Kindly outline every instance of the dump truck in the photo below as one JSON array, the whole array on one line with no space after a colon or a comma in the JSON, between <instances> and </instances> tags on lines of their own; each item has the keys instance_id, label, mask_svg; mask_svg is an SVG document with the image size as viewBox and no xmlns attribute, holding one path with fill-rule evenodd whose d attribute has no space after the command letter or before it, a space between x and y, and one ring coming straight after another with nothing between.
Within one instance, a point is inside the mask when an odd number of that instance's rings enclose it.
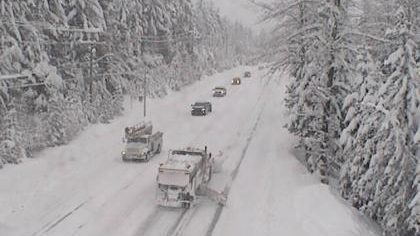
<instances>
[{"instance_id":1,"label":"dump truck","mask_svg":"<svg viewBox=\"0 0 420 236\"><path fill-rule=\"evenodd\" d=\"M188 208L197 201L199 195L211 195L210 198L215 200L220 204L224 204L226 198L223 194L209 188L208 184L211 179L214 161L211 154L207 150L207 146L204 149L194 148L179 149L170 151L168 158L165 162L160 164L158 168L157 183L158 187L156 196L158 205L169 207Z\"/></svg>"},{"instance_id":2,"label":"dump truck","mask_svg":"<svg viewBox=\"0 0 420 236\"><path fill-rule=\"evenodd\" d=\"M151 157L161 152L163 143L163 133L159 131L154 133L152 131L153 127L151 122L142 122L134 126L126 127L124 131L125 135L123 140L126 144L124 149L121 154L123 161L136 160L149 161Z\"/></svg>"}]
</instances>

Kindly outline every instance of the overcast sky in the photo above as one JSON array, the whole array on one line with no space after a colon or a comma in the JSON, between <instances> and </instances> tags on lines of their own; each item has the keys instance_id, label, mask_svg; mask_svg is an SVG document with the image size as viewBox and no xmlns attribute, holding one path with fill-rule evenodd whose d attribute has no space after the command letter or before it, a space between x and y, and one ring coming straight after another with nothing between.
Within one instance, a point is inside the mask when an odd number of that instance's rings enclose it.
<instances>
[{"instance_id":1,"label":"overcast sky","mask_svg":"<svg viewBox=\"0 0 420 236\"><path fill-rule=\"evenodd\" d=\"M250 3L246 0L213 0L213 1L217 7L219 7L220 11L222 15L227 17L232 20L236 21L240 21L248 26L252 26L256 24L257 22L257 12L250 7L252 7Z\"/></svg>"},{"instance_id":2,"label":"overcast sky","mask_svg":"<svg viewBox=\"0 0 420 236\"><path fill-rule=\"evenodd\" d=\"M253 9L256 9L246 0L205 0L208 1L213 1L220 10L221 15L226 17L233 21L238 21L251 28L259 29L262 27L259 25L257 25L258 21L258 17L257 12Z\"/></svg>"}]
</instances>

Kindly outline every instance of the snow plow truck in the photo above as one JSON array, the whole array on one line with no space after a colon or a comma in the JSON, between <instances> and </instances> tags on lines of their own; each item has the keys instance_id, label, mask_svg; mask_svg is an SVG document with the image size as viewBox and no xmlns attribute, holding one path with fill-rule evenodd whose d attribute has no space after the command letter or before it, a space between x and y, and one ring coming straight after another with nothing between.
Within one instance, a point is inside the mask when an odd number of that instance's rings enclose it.
<instances>
[{"instance_id":1,"label":"snow plow truck","mask_svg":"<svg viewBox=\"0 0 420 236\"><path fill-rule=\"evenodd\" d=\"M202 195L206 195L220 204L224 205L226 198L223 194L209 188L207 185L211 179L214 161L210 153L207 152L207 146L204 149L190 148L175 150L170 150L168 158L165 163L161 163L158 169L157 181L158 187L156 196L158 205L167 207L188 208L197 201L197 196Z\"/></svg>"},{"instance_id":2,"label":"snow plow truck","mask_svg":"<svg viewBox=\"0 0 420 236\"><path fill-rule=\"evenodd\" d=\"M124 131L125 135L123 140L126 144L124 149L121 154L123 161L134 160L138 160L149 161L151 157L161 152L163 141L163 133L158 131L154 133L152 131L153 127L151 122L142 122L134 126L126 127Z\"/></svg>"}]
</instances>

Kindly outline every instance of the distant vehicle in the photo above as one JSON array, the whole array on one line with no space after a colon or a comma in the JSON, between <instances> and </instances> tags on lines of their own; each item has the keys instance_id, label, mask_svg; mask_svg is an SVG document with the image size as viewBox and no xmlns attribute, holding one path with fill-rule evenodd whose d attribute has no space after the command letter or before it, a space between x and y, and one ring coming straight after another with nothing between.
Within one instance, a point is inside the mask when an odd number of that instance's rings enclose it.
<instances>
[{"instance_id":1,"label":"distant vehicle","mask_svg":"<svg viewBox=\"0 0 420 236\"><path fill-rule=\"evenodd\" d=\"M125 128L125 134L124 141L126 144L124 149L121 154L123 161L134 160L138 160L149 161L151 157L161 152L163 141L163 133L161 132L152 133L153 126L152 126L151 122L142 122L137 125Z\"/></svg>"},{"instance_id":2,"label":"distant vehicle","mask_svg":"<svg viewBox=\"0 0 420 236\"><path fill-rule=\"evenodd\" d=\"M226 96L227 92L226 88L224 87L215 87L213 90L213 97L222 97Z\"/></svg>"},{"instance_id":3,"label":"distant vehicle","mask_svg":"<svg viewBox=\"0 0 420 236\"><path fill-rule=\"evenodd\" d=\"M240 85L241 83L241 79L237 77L235 77L234 79L233 77L231 84L234 85Z\"/></svg>"},{"instance_id":4,"label":"distant vehicle","mask_svg":"<svg viewBox=\"0 0 420 236\"><path fill-rule=\"evenodd\" d=\"M194 116L198 115L199 116L204 116L211 112L212 112L212 104L209 102L197 102L191 105L191 114Z\"/></svg>"},{"instance_id":5,"label":"distant vehicle","mask_svg":"<svg viewBox=\"0 0 420 236\"><path fill-rule=\"evenodd\" d=\"M156 196L158 205L169 207L176 207L189 208L197 199L197 195L208 195L220 204L224 204L226 200L226 196L208 188L207 185L211 179L214 161L211 154L207 152L207 146L203 149L195 148L189 148L169 151L168 159L163 163L161 163L158 169L157 181L158 187Z\"/></svg>"},{"instance_id":6,"label":"distant vehicle","mask_svg":"<svg viewBox=\"0 0 420 236\"><path fill-rule=\"evenodd\" d=\"M244 73L244 78L250 78L251 76L251 72L247 71Z\"/></svg>"}]
</instances>

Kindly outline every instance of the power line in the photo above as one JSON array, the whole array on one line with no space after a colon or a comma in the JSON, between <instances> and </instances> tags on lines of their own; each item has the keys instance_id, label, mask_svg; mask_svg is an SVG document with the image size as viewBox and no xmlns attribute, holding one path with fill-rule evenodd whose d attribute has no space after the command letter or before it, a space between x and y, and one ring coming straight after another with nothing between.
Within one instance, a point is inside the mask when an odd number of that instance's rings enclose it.
<instances>
[{"instance_id":1,"label":"power line","mask_svg":"<svg viewBox=\"0 0 420 236\"><path fill-rule=\"evenodd\" d=\"M29 75L17 74L12 74L8 75L0 75L0 81L3 80L7 80L18 79L27 78L28 76Z\"/></svg>"},{"instance_id":2,"label":"power line","mask_svg":"<svg viewBox=\"0 0 420 236\"><path fill-rule=\"evenodd\" d=\"M24 84L24 85L15 86L5 87L9 89L18 88L32 87L35 86L45 85L48 83L43 82L39 82L41 83Z\"/></svg>"},{"instance_id":3,"label":"power line","mask_svg":"<svg viewBox=\"0 0 420 236\"><path fill-rule=\"evenodd\" d=\"M96 33L105 35L109 35L113 36L115 34L113 33L104 31L98 28L78 28L70 26L64 27L60 27L54 26L40 22L34 22L36 21L29 22L13 21L13 22L9 20L2 20L0 23L5 23L12 24L14 23L20 26L27 26L32 27L37 26L44 29L73 32L92 33ZM163 38L174 37L181 37L193 35L198 35L198 32L194 30L190 30L179 34L177 35L158 35L154 36L146 35L138 36L138 39L142 41L158 42L162 41L166 41L168 39L161 39Z\"/></svg>"},{"instance_id":4,"label":"power line","mask_svg":"<svg viewBox=\"0 0 420 236\"><path fill-rule=\"evenodd\" d=\"M33 41L27 41L23 40L21 41L15 40L16 41L10 40L5 40L2 42L8 42L13 43L17 42L18 43L28 44L53 45L65 45L86 44L103 45L107 45L110 43L103 41L82 41L62 42L49 42L43 41L39 42ZM137 42L142 43L140 42L153 43L168 43L175 42L190 41L191 37L187 35L183 36L185 37L173 38L169 38L164 40L160 40L140 39L134 39L123 41L124 42L131 42L129 43ZM193 38L196 39L198 38Z\"/></svg>"},{"instance_id":5,"label":"power line","mask_svg":"<svg viewBox=\"0 0 420 236\"><path fill-rule=\"evenodd\" d=\"M131 39L127 41L123 41L123 43L135 42L158 43L168 43L175 42L190 41L201 37L200 36L195 29L175 35L144 36L140 36L135 39ZM45 29L61 31L75 32L90 33L96 33L114 36L116 33L109 32L105 32L97 28L79 29L81 28L67 27L66 28L60 27L55 27L39 22L24 22L14 21L14 22L2 20L1 23L15 24L19 26L39 27ZM40 42L32 41L20 41L16 40L16 41L9 40L5 41L2 42L20 43L29 44L52 45L69 45L86 44L91 46L94 45L108 45L108 42L90 41L84 41L62 42L48 42L44 41ZM90 60L90 78L97 77L117 75L138 75L138 73L108 73L92 75L92 69L93 59L91 53ZM18 74L13 75L8 75L0 76L0 80L11 80L16 79L27 78L30 76ZM9 87L7 88L18 88L32 86L45 85L45 83L37 83L24 85L19 86ZM77 64L78 67L55 66L58 69L82 69L81 64ZM97 62L102 59L109 56L113 56L113 54L107 54L95 60ZM167 49L161 46L157 48L154 46L153 50Z\"/></svg>"},{"instance_id":6,"label":"power line","mask_svg":"<svg viewBox=\"0 0 420 236\"><path fill-rule=\"evenodd\" d=\"M88 44L103 45L107 45L107 43L106 42L94 41L82 41L64 42L48 42L44 41L40 42L33 41L29 41L21 40L23 41L14 40L16 41L10 40L3 40L3 42L8 42L13 43L18 42L16 43L31 44L50 45L65 45L84 44Z\"/></svg>"},{"instance_id":7,"label":"power line","mask_svg":"<svg viewBox=\"0 0 420 236\"><path fill-rule=\"evenodd\" d=\"M78 28L70 26L64 27L59 27L53 26L49 24L44 24L46 23L31 21L33 22L23 22L15 20L14 21L8 20L1 20L0 22L3 23L15 24L19 26L27 26L32 27L36 26L40 28L52 30L63 31L73 32L90 33L98 33L105 32L99 28Z\"/></svg>"}]
</instances>

